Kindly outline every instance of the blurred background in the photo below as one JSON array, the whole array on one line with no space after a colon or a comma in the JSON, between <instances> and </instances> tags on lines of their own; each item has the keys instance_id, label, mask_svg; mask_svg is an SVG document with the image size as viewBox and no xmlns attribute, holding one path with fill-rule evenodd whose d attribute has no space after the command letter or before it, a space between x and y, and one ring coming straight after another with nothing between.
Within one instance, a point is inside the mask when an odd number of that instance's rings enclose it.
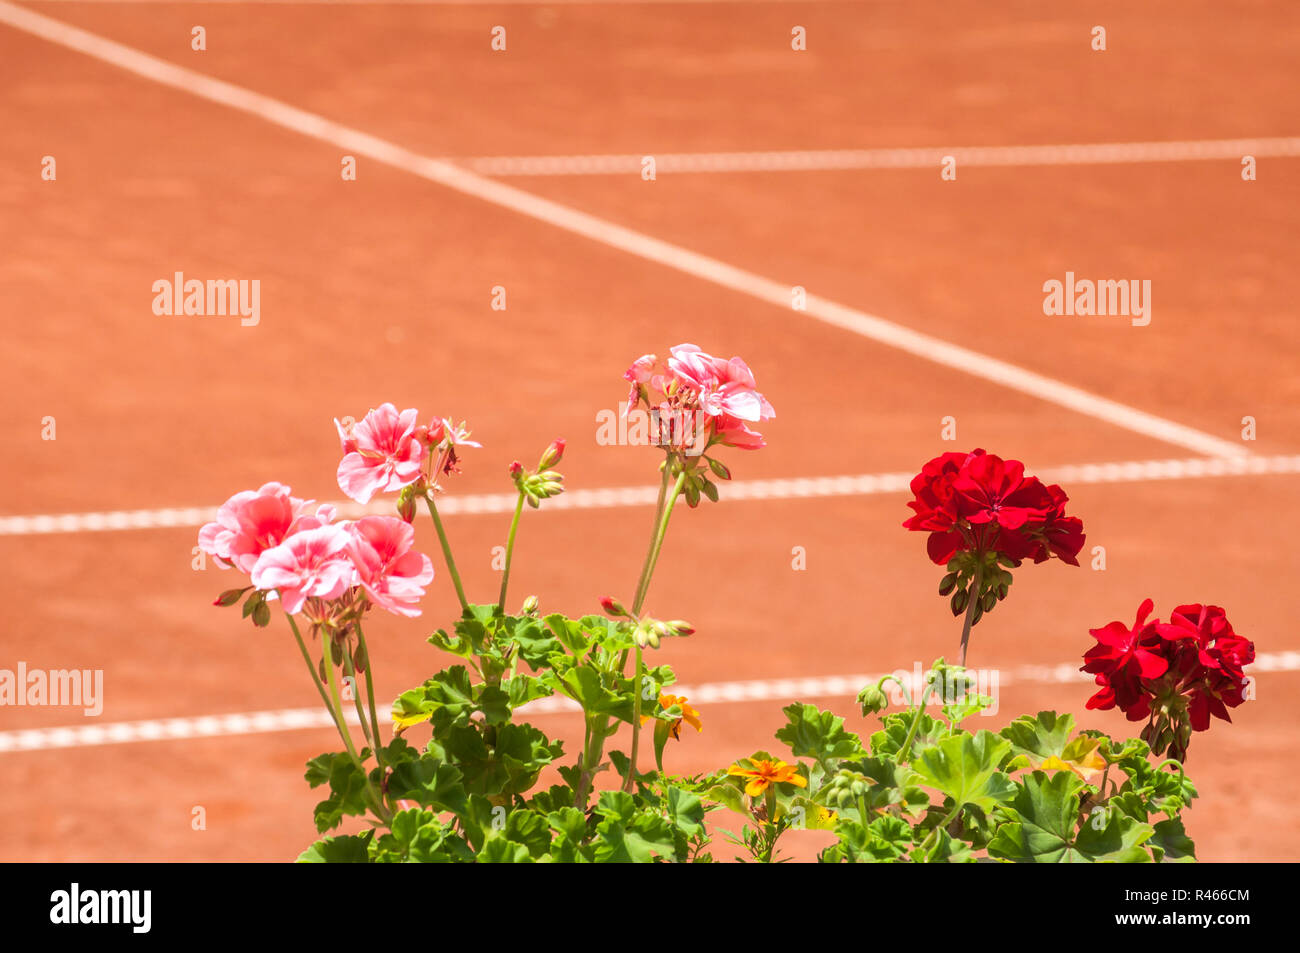
<instances>
[{"instance_id":1,"label":"blurred background","mask_svg":"<svg viewBox=\"0 0 1300 953\"><path fill-rule=\"evenodd\" d=\"M735 478L718 503L677 511L646 608L654 615L691 620L697 633L661 648L705 722L669 749L670 770L703 772L773 745L784 703L817 702L869 733L853 702L861 677L955 656L959 635L920 535L904 531L907 478L938 453L981 446L1065 487L1089 537L1079 569L1055 562L1020 571L1010 601L974 630L970 664L1002 673L998 712L972 726L996 728L1023 712L1072 710L1082 726L1129 734L1123 715L1082 710L1093 686L1076 671L1095 627L1132 618L1140 601L1218 603L1259 652L1257 698L1193 741L1188 768L1202 795L1185 818L1201 859L1300 860L1293 815L1300 642L1289 625L1300 444L1297 301L1300 7L1288 2L837 2L0 2L0 429L5 500L0 504L0 669L103 671L103 713L87 718L78 707L0 706L0 860L290 860L315 838L303 763L338 741L295 711L319 704L283 619L261 630L210 604L237 576L193 563L196 530L230 494L277 479L307 498L338 500L336 418L386 402L465 420L481 443L446 486L447 525L472 600L497 592L492 548L505 541L507 468L563 436L569 489L634 490L656 484L656 450L598 444L596 416L627 398L622 373L635 357L683 342L747 361L776 410L763 451L725 454ZM620 491L524 514L511 589L573 616L597 610L599 595L632 596L649 532L654 498ZM448 663L424 638L457 614L429 521L418 518L418 541L439 568L420 619L375 618L368 636L382 699L390 699ZM1150 318L1044 314L1044 282L1077 278L1151 281ZM184 277L259 282L258 318L155 313L155 281ZM536 715L544 731L575 743L575 718L562 712ZM790 834L792 851L809 857L827 835Z\"/></svg>"}]
</instances>

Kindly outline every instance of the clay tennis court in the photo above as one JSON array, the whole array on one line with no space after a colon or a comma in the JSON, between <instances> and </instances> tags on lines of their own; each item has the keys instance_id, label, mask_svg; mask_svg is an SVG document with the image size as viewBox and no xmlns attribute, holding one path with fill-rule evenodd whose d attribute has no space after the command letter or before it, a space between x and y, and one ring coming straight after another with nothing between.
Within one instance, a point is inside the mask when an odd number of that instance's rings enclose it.
<instances>
[{"instance_id":1,"label":"clay tennis court","mask_svg":"<svg viewBox=\"0 0 1300 953\"><path fill-rule=\"evenodd\" d=\"M50 706L0 708L0 860L290 860L315 838L304 761L338 744L330 726L293 713L319 704L283 619L260 631L210 603L235 575L191 568L197 528L230 493L277 479L304 496L337 501L335 418L387 402L468 421L478 441L442 504L471 600L496 594L491 548L503 542L514 494L505 468L566 436L564 504L525 514L510 591L577 616L633 589L653 515L656 451L597 444L595 416L627 396L621 372L636 356L684 341L747 361L776 410L763 451L725 456L736 478L719 503L676 514L646 609L693 622L697 634L661 649L706 722L669 750L670 770L705 772L770 745L789 701L825 704L868 733L852 702L863 676L954 656L959 638L920 535L904 532L906 478L939 452L982 446L1063 485L1107 568L1047 564L1019 574L1011 600L973 632L970 663L1005 675L993 729L1025 710L1073 710L1085 726L1127 732L1122 714L1082 711L1091 685L1073 674L1096 626L1131 617L1141 600L1221 604L1259 652L1257 699L1194 740L1188 768L1202 795L1185 818L1202 860L1300 860L1293 810L1300 701L1300 639L1291 623L1300 436L1296 253L1300 232L1299 8L1275 2L1034 3L770 2L484 3L0 2L0 359L2 668L104 670L103 714ZM448 663L424 638L457 614L429 521L417 519L419 541L440 568L418 621L376 617L368 637L385 700ZM152 283L174 275L260 280L260 318L155 315ZM1044 315L1042 283L1066 276L1151 280L1151 317ZM574 744L581 724L566 712L538 713L539 727ZM827 835L794 832L789 851L809 857ZM1106 27L1107 50L1091 49L1093 26ZM940 176L941 156L955 156L956 179Z\"/></svg>"}]
</instances>

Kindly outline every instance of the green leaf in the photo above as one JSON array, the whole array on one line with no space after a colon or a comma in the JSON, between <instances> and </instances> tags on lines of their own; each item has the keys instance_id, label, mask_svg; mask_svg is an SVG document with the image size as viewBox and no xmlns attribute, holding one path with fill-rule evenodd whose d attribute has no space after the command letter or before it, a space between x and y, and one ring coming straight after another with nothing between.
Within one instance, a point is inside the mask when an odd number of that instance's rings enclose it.
<instances>
[{"instance_id":1,"label":"green leaf","mask_svg":"<svg viewBox=\"0 0 1300 953\"><path fill-rule=\"evenodd\" d=\"M820 860L830 863L870 863L893 862L900 860L912 846L913 829L906 822L894 817L881 817L866 825L850 820L842 820L836 828L838 843L822 852Z\"/></svg>"},{"instance_id":2,"label":"green leaf","mask_svg":"<svg viewBox=\"0 0 1300 953\"><path fill-rule=\"evenodd\" d=\"M326 753L308 761L305 777L312 788L328 783L331 795L314 807L314 818L318 831L322 832L337 827L345 815L364 815L370 809L365 795L366 777L346 753Z\"/></svg>"},{"instance_id":3,"label":"green leaf","mask_svg":"<svg viewBox=\"0 0 1300 953\"><path fill-rule=\"evenodd\" d=\"M580 658L588 649L592 641L584 632L581 623L570 619L561 614L556 613L545 617L544 622L558 641L576 657Z\"/></svg>"},{"instance_id":4,"label":"green leaf","mask_svg":"<svg viewBox=\"0 0 1300 953\"><path fill-rule=\"evenodd\" d=\"M654 861L655 854L668 860L675 858L678 845L672 828L666 819L648 811L639 811L632 796L623 791L607 791L602 793L594 811L603 818L596 828L596 835L593 841L595 862L632 863L645 863Z\"/></svg>"},{"instance_id":5,"label":"green leaf","mask_svg":"<svg viewBox=\"0 0 1300 953\"><path fill-rule=\"evenodd\" d=\"M887 759L870 757L846 763L842 766L857 771L875 783L868 790L864 798L870 811L898 804L909 813L918 814L929 806L929 796L918 786L919 776L910 766Z\"/></svg>"},{"instance_id":6,"label":"green leaf","mask_svg":"<svg viewBox=\"0 0 1300 953\"><path fill-rule=\"evenodd\" d=\"M523 809L514 809L507 812L505 828L503 832L506 839L524 846L532 858L536 859L546 854L551 842L551 832L546 819L539 814Z\"/></svg>"},{"instance_id":7,"label":"green leaf","mask_svg":"<svg viewBox=\"0 0 1300 953\"><path fill-rule=\"evenodd\" d=\"M394 814L390 826L391 834L382 836L379 841L379 848L392 854L391 859L422 863L447 863L454 859L449 849L457 840L451 833L450 828L441 821L435 812L416 808Z\"/></svg>"},{"instance_id":8,"label":"green leaf","mask_svg":"<svg viewBox=\"0 0 1300 953\"><path fill-rule=\"evenodd\" d=\"M587 666L578 666L563 675L562 682L566 694L579 703L588 714L613 714L624 708L630 708L631 701L613 693L604 685L600 673Z\"/></svg>"},{"instance_id":9,"label":"green leaf","mask_svg":"<svg viewBox=\"0 0 1300 953\"><path fill-rule=\"evenodd\" d=\"M865 754L859 736L843 729L844 719L828 711L822 711L810 704L793 704L783 709L788 723L776 732L776 738L789 746L794 756L811 758L821 763L858 756Z\"/></svg>"},{"instance_id":10,"label":"green leaf","mask_svg":"<svg viewBox=\"0 0 1300 953\"><path fill-rule=\"evenodd\" d=\"M742 786L730 781L710 786L704 793L704 797L711 801L739 814L746 815L748 811L745 805L745 797Z\"/></svg>"},{"instance_id":11,"label":"green leaf","mask_svg":"<svg viewBox=\"0 0 1300 953\"><path fill-rule=\"evenodd\" d=\"M939 829L931 846L923 852L919 849L911 855L914 861L932 863L974 863L977 859L968 844L961 840L954 838L944 829Z\"/></svg>"},{"instance_id":12,"label":"green leaf","mask_svg":"<svg viewBox=\"0 0 1300 953\"><path fill-rule=\"evenodd\" d=\"M668 821L683 835L689 839L704 833L703 823L705 811L702 801L698 796L683 789L671 785L667 787L664 807Z\"/></svg>"},{"instance_id":13,"label":"green leaf","mask_svg":"<svg viewBox=\"0 0 1300 953\"><path fill-rule=\"evenodd\" d=\"M1044 863L1065 862L1150 862L1150 856L1141 846L1153 833L1152 828L1116 811L1107 811L1091 816L1079 825L1080 794L1087 785L1072 773L1059 772L1049 777L1045 772L1035 772L1023 778L1011 807L1017 820L1003 824L989 845L989 854L994 857L1020 862Z\"/></svg>"},{"instance_id":14,"label":"green leaf","mask_svg":"<svg viewBox=\"0 0 1300 953\"><path fill-rule=\"evenodd\" d=\"M472 725L454 726L447 731L444 743L449 758L457 764L464 776L466 791L488 795L525 792L534 784L541 770L562 754L562 743L550 742L542 732L530 725L507 723L495 728L495 743L490 746L478 728Z\"/></svg>"},{"instance_id":15,"label":"green leaf","mask_svg":"<svg viewBox=\"0 0 1300 953\"><path fill-rule=\"evenodd\" d=\"M300 863L365 863L369 862L368 847L373 832L367 831L360 835L343 835L324 838L314 843L299 855L296 861Z\"/></svg>"},{"instance_id":16,"label":"green leaf","mask_svg":"<svg viewBox=\"0 0 1300 953\"><path fill-rule=\"evenodd\" d=\"M437 674L425 682L421 687L404 692L393 704L393 718L395 723L404 726L437 717L439 725L464 724L477 708L475 701L475 689L471 682L468 670L463 666L455 665Z\"/></svg>"},{"instance_id":17,"label":"green leaf","mask_svg":"<svg viewBox=\"0 0 1300 953\"><path fill-rule=\"evenodd\" d=\"M488 840L481 851L476 856L478 863L530 863L534 861L527 846L509 840L503 837L495 837Z\"/></svg>"},{"instance_id":18,"label":"green leaf","mask_svg":"<svg viewBox=\"0 0 1300 953\"><path fill-rule=\"evenodd\" d=\"M449 635L446 631L440 629L428 637L427 641L436 647L458 657L468 659L474 655L474 647L471 641L467 638Z\"/></svg>"},{"instance_id":19,"label":"green leaf","mask_svg":"<svg viewBox=\"0 0 1300 953\"><path fill-rule=\"evenodd\" d=\"M915 716L914 710L889 713L882 718L882 730L873 733L870 739L871 753L878 757L894 758L900 753ZM924 751L953 733L946 723L923 713L908 756L914 760Z\"/></svg>"},{"instance_id":20,"label":"green leaf","mask_svg":"<svg viewBox=\"0 0 1300 953\"><path fill-rule=\"evenodd\" d=\"M1016 794L1016 785L997 769L1011 744L988 731L983 730L974 735L964 733L946 738L924 751L911 765L923 782L949 796L958 804L976 806L987 812L997 804L1011 800Z\"/></svg>"},{"instance_id":21,"label":"green leaf","mask_svg":"<svg viewBox=\"0 0 1300 953\"><path fill-rule=\"evenodd\" d=\"M535 620L528 620L527 624L518 627L512 636L519 649L521 658L534 670L552 666L567 668L573 661L565 652L564 644Z\"/></svg>"},{"instance_id":22,"label":"green leaf","mask_svg":"<svg viewBox=\"0 0 1300 953\"><path fill-rule=\"evenodd\" d=\"M498 725L510 722L512 715L511 700L507 692L498 687L489 685L478 686L476 701L477 708L482 713L487 724Z\"/></svg>"},{"instance_id":23,"label":"green leaf","mask_svg":"<svg viewBox=\"0 0 1300 953\"><path fill-rule=\"evenodd\" d=\"M388 779L388 790L391 797L416 801L423 807L450 812L460 815L465 812L467 796L461 771L456 767L430 755L426 755L417 760L405 762L395 765Z\"/></svg>"},{"instance_id":24,"label":"green leaf","mask_svg":"<svg viewBox=\"0 0 1300 953\"><path fill-rule=\"evenodd\" d=\"M1169 818L1154 825L1154 833L1148 844L1157 860L1168 863L1179 862L1196 862L1194 842L1187 836L1182 820L1178 818Z\"/></svg>"},{"instance_id":25,"label":"green leaf","mask_svg":"<svg viewBox=\"0 0 1300 953\"><path fill-rule=\"evenodd\" d=\"M502 682L502 687L507 693L509 705L512 709L521 707L529 702L539 698L552 696L553 690L538 678L520 673Z\"/></svg>"}]
</instances>

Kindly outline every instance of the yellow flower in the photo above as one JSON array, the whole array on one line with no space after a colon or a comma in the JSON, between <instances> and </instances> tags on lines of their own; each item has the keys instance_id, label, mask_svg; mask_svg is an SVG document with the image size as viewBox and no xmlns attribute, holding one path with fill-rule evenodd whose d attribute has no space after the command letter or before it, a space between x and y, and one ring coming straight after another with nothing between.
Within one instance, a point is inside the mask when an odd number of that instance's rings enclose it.
<instances>
[{"instance_id":1,"label":"yellow flower","mask_svg":"<svg viewBox=\"0 0 1300 953\"><path fill-rule=\"evenodd\" d=\"M789 783L799 787L807 788L807 780L797 773L797 767L780 760L744 759L751 767L745 769L740 761L727 770L730 776L747 777L751 779L746 785L745 793L751 797L760 797L770 785L781 783Z\"/></svg>"},{"instance_id":2,"label":"yellow flower","mask_svg":"<svg viewBox=\"0 0 1300 953\"><path fill-rule=\"evenodd\" d=\"M680 739L680 728L683 720L694 727L698 732L702 732L702 722L699 712L687 704L687 697L664 694L659 697L659 705L665 710L675 705L681 708L683 716L673 721L670 727L671 736L675 739ZM641 721L643 725L653 716L643 715Z\"/></svg>"}]
</instances>

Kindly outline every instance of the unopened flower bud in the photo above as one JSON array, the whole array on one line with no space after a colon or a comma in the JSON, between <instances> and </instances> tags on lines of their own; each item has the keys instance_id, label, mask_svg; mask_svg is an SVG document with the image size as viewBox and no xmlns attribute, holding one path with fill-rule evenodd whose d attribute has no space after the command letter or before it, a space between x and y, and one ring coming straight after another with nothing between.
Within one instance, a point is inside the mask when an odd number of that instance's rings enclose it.
<instances>
[{"instance_id":1,"label":"unopened flower bud","mask_svg":"<svg viewBox=\"0 0 1300 953\"><path fill-rule=\"evenodd\" d=\"M558 464L562 458L566 445L566 441L561 438L553 441L544 452L538 465L538 470L546 470Z\"/></svg>"},{"instance_id":2,"label":"unopened flower bud","mask_svg":"<svg viewBox=\"0 0 1300 953\"><path fill-rule=\"evenodd\" d=\"M522 464L518 461L513 461L509 467L508 472L511 477L516 479L522 475L523 471Z\"/></svg>"},{"instance_id":3,"label":"unopened flower bud","mask_svg":"<svg viewBox=\"0 0 1300 953\"><path fill-rule=\"evenodd\" d=\"M695 628L689 623L682 620L674 620L667 623L667 625L673 632L676 636L689 636L695 632Z\"/></svg>"},{"instance_id":4,"label":"unopened flower bud","mask_svg":"<svg viewBox=\"0 0 1300 953\"><path fill-rule=\"evenodd\" d=\"M521 610L522 614L528 616L532 616L537 614L539 606L539 601L537 595L531 595L524 600Z\"/></svg>"},{"instance_id":5,"label":"unopened flower bud","mask_svg":"<svg viewBox=\"0 0 1300 953\"><path fill-rule=\"evenodd\" d=\"M402 490L397 502L397 510L398 514L402 520L409 524L413 523L416 512L416 508L414 495L410 491L410 486Z\"/></svg>"},{"instance_id":6,"label":"unopened flower bud","mask_svg":"<svg viewBox=\"0 0 1300 953\"><path fill-rule=\"evenodd\" d=\"M881 712L888 706L888 697L878 684L870 684L862 689L857 698L862 710L863 716Z\"/></svg>"},{"instance_id":7,"label":"unopened flower bud","mask_svg":"<svg viewBox=\"0 0 1300 953\"><path fill-rule=\"evenodd\" d=\"M424 432L422 442L429 447L433 447L443 442L446 436L446 421L441 418L435 418L426 428L422 428Z\"/></svg>"},{"instance_id":8,"label":"unopened flower bud","mask_svg":"<svg viewBox=\"0 0 1300 953\"><path fill-rule=\"evenodd\" d=\"M606 613L614 617L623 617L628 615L627 611L619 601L610 596L602 596L599 601L602 608Z\"/></svg>"},{"instance_id":9,"label":"unopened flower bud","mask_svg":"<svg viewBox=\"0 0 1300 953\"><path fill-rule=\"evenodd\" d=\"M231 589L222 592L214 602L213 605L223 607L228 607L236 603L248 589Z\"/></svg>"}]
</instances>

